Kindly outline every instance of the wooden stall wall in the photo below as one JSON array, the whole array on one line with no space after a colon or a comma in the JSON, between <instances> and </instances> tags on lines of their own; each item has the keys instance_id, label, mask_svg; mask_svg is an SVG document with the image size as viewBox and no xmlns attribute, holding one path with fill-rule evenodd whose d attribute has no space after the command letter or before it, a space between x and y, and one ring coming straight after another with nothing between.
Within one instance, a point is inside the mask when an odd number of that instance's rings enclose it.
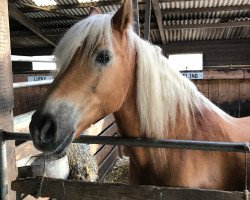
<instances>
[{"instance_id":1,"label":"wooden stall wall","mask_svg":"<svg viewBox=\"0 0 250 200\"><path fill-rule=\"evenodd\" d=\"M200 91L214 103L220 107L225 111L230 114L236 117L245 116L250 115L250 69L223 69L219 70L207 69L204 72L204 80L194 80L194 82L197 86ZM49 85L42 86L37 86L24 88L14 89L14 98L15 96L14 105L14 116L18 115L35 110L49 87ZM15 78L21 80L25 80L25 75L21 75Z\"/></svg>"},{"instance_id":2,"label":"wooden stall wall","mask_svg":"<svg viewBox=\"0 0 250 200\"><path fill-rule=\"evenodd\" d=\"M14 116L15 116L32 111L36 109L41 101L44 95L49 87L49 85L44 85L40 86L26 87L22 88L14 89Z\"/></svg>"},{"instance_id":3,"label":"wooden stall wall","mask_svg":"<svg viewBox=\"0 0 250 200\"><path fill-rule=\"evenodd\" d=\"M242 117L250 115L250 70L244 69L233 69L235 70L230 69L226 70L225 69L221 70L204 70L204 80L198 80L194 81L199 90L214 103L220 107L224 111L235 117Z\"/></svg>"}]
</instances>

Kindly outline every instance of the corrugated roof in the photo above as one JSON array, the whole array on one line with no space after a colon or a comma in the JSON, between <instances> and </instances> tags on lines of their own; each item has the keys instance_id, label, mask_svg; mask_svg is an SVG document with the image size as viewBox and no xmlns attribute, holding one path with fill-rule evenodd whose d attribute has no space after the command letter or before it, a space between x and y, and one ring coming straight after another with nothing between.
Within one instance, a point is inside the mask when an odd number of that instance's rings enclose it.
<instances>
[{"instance_id":1,"label":"corrugated roof","mask_svg":"<svg viewBox=\"0 0 250 200\"><path fill-rule=\"evenodd\" d=\"M208 0L170 1L164 2L164 0L159 0L159 4L162 14L162 21L164 26L169 28L163 32L167 42L210 40L235 39L239 39L250 38L250 26L222 27L212 28L214 27L194 27L197 25L242 22L250 22L250 0ZM55 0L58 4L55 6L48 6L43 8L52 10L53 12L35 10L26 5L35 5L32 0L15 0L14 6L24 13L29 18L39 25L43 34L52 37L58 41L60 37L65 31L79 20L68 17L67 15L75 16L79 18L85 17L89 12L89 6L96 3L103 4L98 6L102 13L111 12L117 10L120 6L120 1L99 0L91 1L93 3L81 3L79 4L77 0ZM25 27L21 25L15 20L11 20L10 23L12 48L40 47L49 46L51 45L42 39L34 36L34 34ZM152 11L150 40L155 43L160 43L162 42L154 13ZM143 33L145 6L145 0L140 0L139 5L141 28L141 32ZM190 28L175 28L179 25L184 25L195 26ZM64 13L64 16L63 16L53 11ZM24 35L26 37L18 37L18 34Z\"/></svg>"}]
</instances>

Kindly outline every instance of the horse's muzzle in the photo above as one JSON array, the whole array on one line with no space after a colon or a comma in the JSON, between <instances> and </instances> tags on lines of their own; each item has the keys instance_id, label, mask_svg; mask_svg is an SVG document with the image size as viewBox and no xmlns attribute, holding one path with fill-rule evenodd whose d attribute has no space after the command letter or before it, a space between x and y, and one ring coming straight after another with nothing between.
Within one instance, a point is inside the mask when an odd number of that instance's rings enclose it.
<instances>
[{"instance_id":1,"label":"horse's muzzle","mask_svg":"<svg viewBox=\"0 0 250 200\"><path fill-rule=\"evenodd\" d=\"M30 125L30 132L33 142L34 146L39 150L45 153L59 153L63 152L70 142L71 142L72 138L66 130L64 132L58 125L59 123L57 122L55 117L54 117L50 114L42 114L41 112L37 111L33 114L32 119Z\"/></svg>"}]
</instances>

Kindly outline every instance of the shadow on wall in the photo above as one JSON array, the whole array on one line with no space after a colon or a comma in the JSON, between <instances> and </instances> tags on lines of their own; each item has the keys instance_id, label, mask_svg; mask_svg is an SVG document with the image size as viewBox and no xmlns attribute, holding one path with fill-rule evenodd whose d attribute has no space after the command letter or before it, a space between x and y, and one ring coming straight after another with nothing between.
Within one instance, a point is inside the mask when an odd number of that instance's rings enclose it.
<instances>
[{"instance_id":1,"label":"shadow on wall","mask_svg":"<svg viewBox=\"0 0 250 200\"><path fill-rule=\"evenodd\" d=\"M232 116L237 117L243 117L250 116L250 100L239 100L241 101L226 102L218 104L216 105L218 106L223 110Z\"/></svg>"}]
</instances>

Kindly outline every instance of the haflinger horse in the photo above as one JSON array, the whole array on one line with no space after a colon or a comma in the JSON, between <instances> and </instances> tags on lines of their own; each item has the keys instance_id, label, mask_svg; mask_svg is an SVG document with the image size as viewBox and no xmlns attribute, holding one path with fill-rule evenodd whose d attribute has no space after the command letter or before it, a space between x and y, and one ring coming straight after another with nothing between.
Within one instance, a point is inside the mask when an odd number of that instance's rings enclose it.
<instances>
[{"instance_id":1,"label":"haflinger horse","mask_svg":"<svg viewBox=\"0 0 250 200\"><path fill-rule=\"evenodd\" d=\"M122 137L134 137L164 139L172 139L214 141L241 142L250 141L250 117L238 119L231 117L213 104L199 92L193 83L184 77L177 71L167 64L168 60L161 54L161 49L140 38L132 29L132 0L124 0L123 4L116 13L106 14L93 14L71 27L61 40L55 50L59 72L43 101L34 114L30 126L30 130L34 146L45 153L59 153L65 150L67 146L87 128L101 118L113 112ZM244 154L215 152L135 147L127 147L130 159L129 174L129 183L134 184L143 184L165 186L215 189L228 190L243 190L245 174L244 167Z\"/></svg>"}]
</instances>

